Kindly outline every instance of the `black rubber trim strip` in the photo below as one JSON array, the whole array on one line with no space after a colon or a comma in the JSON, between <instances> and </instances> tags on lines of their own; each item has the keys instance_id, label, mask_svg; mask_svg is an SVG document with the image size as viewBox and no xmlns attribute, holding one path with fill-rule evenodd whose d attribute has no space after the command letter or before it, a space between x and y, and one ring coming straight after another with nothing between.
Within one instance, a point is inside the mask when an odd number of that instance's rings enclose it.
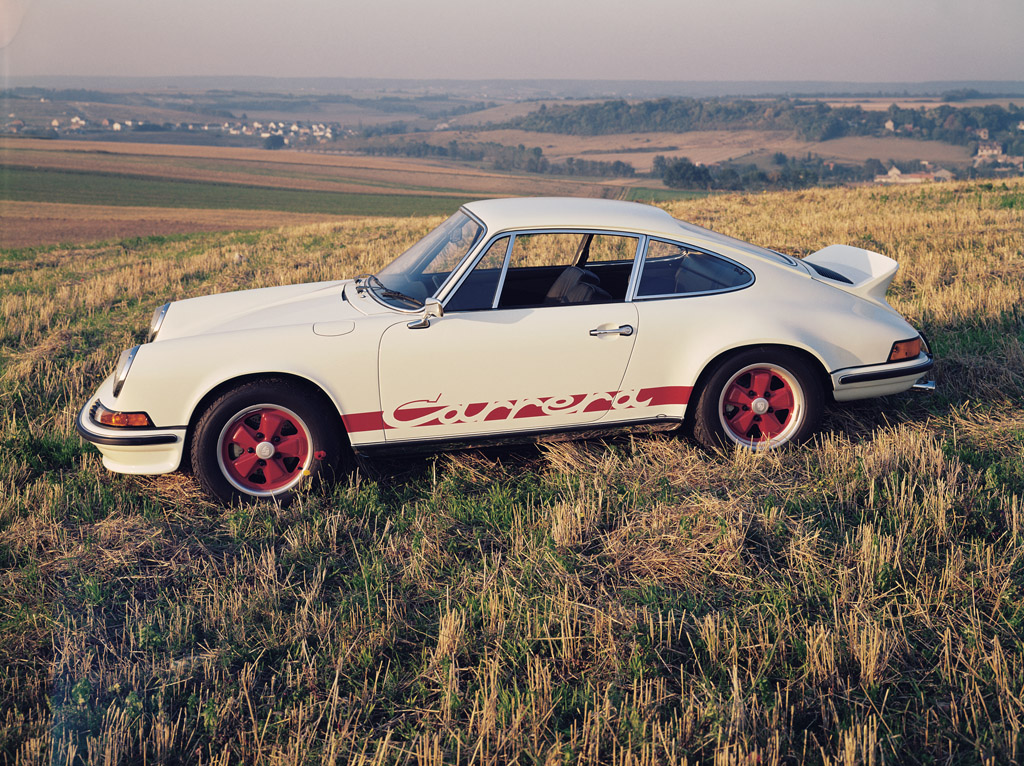
<instances>
[{"instance_id":1,"label":"black rubber trim strip","mask_svg":"<svg viewBox=\"0 0 1024 766\"><path fill-rule=\"evenodd\" d=\"M431 453L458 450L527 444L548 441L611 437L640 428L649 428L653 431L671 430L679 427L684 419L664 417L604 424L586 424L562 428L474 435L469 436L376 443L367 445L353 445L353 450L358 455L368 457L423 453Z\"/></svg>"},{"instance_id":2,"label":"black rubber trim strip","mask_svg":"<svg viewBox=\"0 0 1024 766\"><path fill-rule=\"evenodd\" d=\"M142 446L177 443L178 435L171 434L124 436L113 437L99 435L85 429L80 421L76 420L76 430L81 437L91 443L109 446Z\"/></svg>"},{"instance_id":3,"label":"black rubber trim strip","mask_svg":"<svg viewBox=\"0 0 1024 766\"><path fill-rule=\"evenodd\" d=\"M842 376L839 381L840 385L855 383L875 381L906 377L917 374L921 374L931 369L934 364L934 360L930 358L926 361L913 367L907 368L884 370L866 373L862 373Z\"/></svg>"}]
</instances>

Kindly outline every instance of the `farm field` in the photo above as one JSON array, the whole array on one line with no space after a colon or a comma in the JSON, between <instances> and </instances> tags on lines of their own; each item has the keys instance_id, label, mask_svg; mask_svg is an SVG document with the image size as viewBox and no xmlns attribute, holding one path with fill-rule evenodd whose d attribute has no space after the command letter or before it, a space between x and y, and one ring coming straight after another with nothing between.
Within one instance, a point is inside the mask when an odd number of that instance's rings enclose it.
<instances>
[{"instance_id":1,"label":"farm field","mask_svg":"<svg viewBox=\"0 0 1024 766\"><path fill-rule=\"evenodd\" d=\"M632 164L638 172L650 172L655 156L686 157L697 163L708 164L782 152L790 156L803 156L810 153L824 159L861 163L870 158L901 160L923 159L935 163L967 163L971 157L965 147L937 142L895 137L849 137L820 142L801 140L788 131L746 130L691 131L684 133L667 132L582 136L504 129L500 130L482 130L438 131L424 136L413 134L410 138L444 145L450 141L494 141L507 145L539 146L550 161L561 162L570 157L609 162L620 161Z\"/></svg>"},{"instance_id":2,"label":"farm field","mask_svg":"<svg viewBox=\"0 0 1024 766\"><path fill-rule=\"evenodd\" d=\"M797 256L838 241L878 250L902 263L888 300L930 337L938 391L834 408L813 444L767 455L706 453L682 437L636 437L375 463L336 487L312 489L289 508L261 505L226 508L206 502L189 476L131 477L109 474L73 430L75 414L124 348L142 341L149 315L162 302L211 292L337 278L375 270L438 222L439 218L362 217L249 231L0 252L0 758L13 763L352 764L717 764L1020 763L1024 758L1024 221L1024 179L999 183L948 183L905 189L863 188L720 196L664 203L675 216Z\"/></svg>"},{"instance_id":3,"label":"farm field","mask_svg":"<svg viewBox=\"0 0 1024 766\"><path fill-rule=\"evenodd\" d=\"M0 199L0 219L4 220L0 234L0 249L11 249L58 245L62 243L94 242L152 237L164 237L201 232L246 230L317 223L346 218L322 213L283 212L274 210L195 209L171 207L158 207L6 201Z\"/></svg>"},{"instance_id":4,"label":"farm field","mask_svg":"<svg viewBox=\"0 0 1024 766\"><path fill-rule=\"evenodd\" d=\"M453 212L464 201L483 197L525 194L619 196L621 187L586 180L520 176L414 159L394 159L256 149L0 138L0 203L11 217L5 216L0 247L17 247L185 232L273 226L285 222L299 222L355 215L433 215ZM125 208L112 216L94 217L90 205ZM84 206L75 214L70 206Z\"/></svg>"}]
</instances>

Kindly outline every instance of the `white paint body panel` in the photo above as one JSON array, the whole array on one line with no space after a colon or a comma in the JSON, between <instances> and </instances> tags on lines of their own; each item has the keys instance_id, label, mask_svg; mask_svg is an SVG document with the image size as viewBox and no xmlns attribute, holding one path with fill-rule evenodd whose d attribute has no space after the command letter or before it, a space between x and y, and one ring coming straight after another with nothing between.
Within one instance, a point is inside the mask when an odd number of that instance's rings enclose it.
<instances>
[{"instance_id":1,"label":"white paint body panel","mask_svg":"<svg viewBox=\"0 0 1024 766\"><path fill-rule=\"evenodd\" d=\"M437 440L684 418L688 391L715 360L736 349L765 344L799 349L819 364L825 381L831 379L837 401L906 391L921 376L912 372L929 358L886 366L892 343L918 335L883 299L896 264L884 256L845 246L827 247L808 259L851 277L853 286L830 281L785 256L676 220L660 209L638 204L586 199L516 199L478 201L463 208L485 225L486 233L437 295L443 304L477 255L503 233L557 229L620 233L665 239L732 260L755 275L751 285L726 292L593 304L455 312L431 319L429 328L409 329L422 312L398 310L371 297L349 280L268 288L195 298L172 303L155 342L142 344L117 398L109 378L87 403L79 420L79 431L92 442L127 434L126 429L102 428L86 412L98 400L111 410L148 413L156 427L145 433L179 435L175 444L145 447L98 444L108 469L131 473L163 473L178 467L187 430L213 394L241 378L288 375L320 387L338 410L354 448ZM844 375L908 368L907 377L851 384L840 383ZM633 333L592 337L590 331L628 326Z\"/></svg>"}]
</instances>

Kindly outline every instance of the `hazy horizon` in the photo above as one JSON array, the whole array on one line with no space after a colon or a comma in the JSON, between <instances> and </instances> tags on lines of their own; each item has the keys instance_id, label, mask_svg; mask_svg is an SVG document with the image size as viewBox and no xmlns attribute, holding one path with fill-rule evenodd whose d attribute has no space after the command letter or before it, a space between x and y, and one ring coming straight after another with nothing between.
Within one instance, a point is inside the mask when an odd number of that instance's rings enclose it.
<instances>
[{"instance_id":1,"label":"hazy horizon","mask_svg":"<svg viewBox=\"0 0 1024 766\"><path fill-rule=\"evenodd\" d=\"M283 6L263 0L225 0L215 5L189 0L155 6L126 0L0 0L0 73L5 79L53 76L233 76L431 79L576 79L580 80L917 82L926 81L1024 80L1024 63L1019 40L1024 24L1024 4L1016 0L980 0L972 5L942 0L861 0L855 4L801 0L672 3L667 0L640 0L627 8L607 0L524 0L514 7L491 8L461 0L431 6L400 0L345 5L314 0Z\"/></svg>"}]
</instances>

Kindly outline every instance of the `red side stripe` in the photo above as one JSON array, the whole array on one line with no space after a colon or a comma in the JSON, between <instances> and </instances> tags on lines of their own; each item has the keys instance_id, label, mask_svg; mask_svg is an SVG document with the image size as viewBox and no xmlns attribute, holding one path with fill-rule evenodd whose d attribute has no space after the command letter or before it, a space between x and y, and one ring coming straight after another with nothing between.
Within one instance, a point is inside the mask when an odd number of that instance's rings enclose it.
<instances>
[{"instance_id":1,"label":"red side stripe","mask_svg":"<svg viewBox=\"0 0 1024 766\"><path fill-rule=\"evenodd\" d=\"M358 413L343 416L343 423L347 432L350 433L362 431L377 430L391 428L384 421L382 411Z\"/></svg>"},{"instance_id":2,"label":"red side stripe","mask_svg":"<svg viewBox=\"0 0 1024 766\"><path fill-rule=\"evenodd\" d=\"M666 386L653 388L641 389L637 396L638 400L642 401L647 400L647 406L674 405L683 405L687 404L692 391L692 387L682 386Z\"/></svg>"}]
</instances>

